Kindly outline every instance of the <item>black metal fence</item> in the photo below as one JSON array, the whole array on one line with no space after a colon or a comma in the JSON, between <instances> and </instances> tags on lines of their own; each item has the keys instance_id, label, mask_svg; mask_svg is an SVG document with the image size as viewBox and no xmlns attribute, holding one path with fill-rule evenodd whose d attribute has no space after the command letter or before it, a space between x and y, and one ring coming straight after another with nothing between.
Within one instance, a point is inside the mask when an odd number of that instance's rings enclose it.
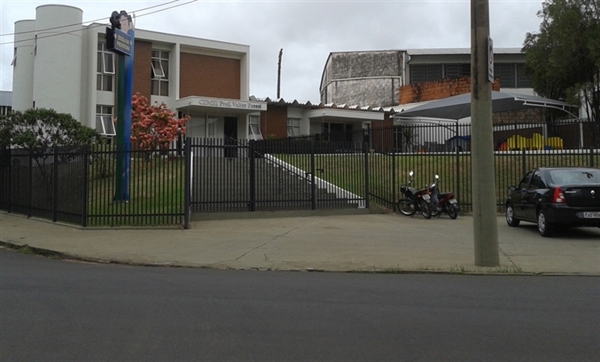
<instances>
[{"instance_id":1,"label":"black metal fence","mask_svg":"<svg viewBox=\"0 0 600 362\"><path fill-rule=\"evenodd\" d=\"M432 182L435 174L439 174L441 178L440 187L442 191L454 191L464 212L472 211L471 184L471 128L469 124L443 123L441 124L405 124L389 128L364 130L372 155L370 162L370 191L372 200L394 210L401 184L408 182L408 173L414 170L416 186L423 186ZM550 132L545 124L514 124L494 127L495 163L496 186L490 185L490 191L495 193L499 212L504 210L503 205L508 194L508 186L517 184L526 172L534 167L570 166L598 167L600 163L600 150L593 147L593 138L590 134L592 125L587 121L577 120L553 125L554 131Z\"/></svg>"},{"instance_id":2,"label":"black metal fence","mask_svg":"<svg viewBox=\"0 0 600 362\"><path fill-rule=\"evenodd\" d=\"M323 142L310 139L294 139L228 142L222 139L194 139L189 142L192 165L191 198L190 205L192 212L272 211L279 210L310 210L340 208L368 208L368 198L366 186L368 165L362 145L339 142ZM353 158L325 157L324 156L353 154L359 156Z\"/></svg>"},{"instance_id":3,"label":"black metal fence","mask_svg":"<svg viewBox=\"0 0 600 362\"><path fill-rule=\"evenodd\" d=\"M117 183L123 180L117 176L117 159L120 155L111 146L101 145L90 149L86 148L66 150L54 149L50 152L37 152L33 150L0 150L2 163L0 170L0 178L2 185L0 192L0 209L21 214L85 226L122 226L163 225L184 224L184 189L185 163L183 158L171 156L176 150L169 150L163 155L158 154L155 158L143 151L132 151L128 153L129 172L125 192L128 197L116 197Z\"/></svg>"},{"instance_id":4,"label":"black metal fence","mask_svg":"<svg viewBox=\"0 0 600 362\"><path fill-rule=\"evenodd\" d=\"M347 137L351 139L364 139L364 144L329 141L320 136L278 140L250 141L233 141L229 139L187 139L184 149L171 149L156 153L133 151L126 155L120 155L108 146L97 146L92 149L56 149L49 152L37 152L33 150L0 150L0 210L86 226L159 225L189 225L190 213L242 212L286 210L309 210L343 208L369 208L371 201L395 211L400 186L407 181L409 171L414 171L417 186L430 183L436 173L441 176L440 190L455 192L464 212L472 210L471 187L471 162L469 125L449 124L425 125L420 124L361 131L361 137ZM550 133L546 126L536 124L497 126L494 131L496 184L489 189L496 194L498 210L502 212L508 186L517 184L526 171L539 166L575 166L600 167L600 150L590 146L586 130L590 125L584 122L560 125L560 133ZM128 159L127 200L116 198L118 186L123 188L122 175L117 175L117 159Z\"/></svg>"}]
</instances>

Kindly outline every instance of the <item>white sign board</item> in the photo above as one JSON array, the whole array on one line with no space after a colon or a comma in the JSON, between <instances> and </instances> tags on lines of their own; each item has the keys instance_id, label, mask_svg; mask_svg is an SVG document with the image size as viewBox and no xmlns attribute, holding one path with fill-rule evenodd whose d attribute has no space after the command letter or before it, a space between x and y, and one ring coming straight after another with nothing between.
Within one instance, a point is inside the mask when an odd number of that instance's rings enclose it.
<instances>
[{"instance_id":1,"label":"white sign board","mask_svg":"<svg viewBox=\"0 0 600 362\"><path fill-rule=\"evenodd\" d=\"M494 83L494 58L493 47L493 43L492 39L488 36L488 78L489 82Z\"/></svg>"}]
</instances>

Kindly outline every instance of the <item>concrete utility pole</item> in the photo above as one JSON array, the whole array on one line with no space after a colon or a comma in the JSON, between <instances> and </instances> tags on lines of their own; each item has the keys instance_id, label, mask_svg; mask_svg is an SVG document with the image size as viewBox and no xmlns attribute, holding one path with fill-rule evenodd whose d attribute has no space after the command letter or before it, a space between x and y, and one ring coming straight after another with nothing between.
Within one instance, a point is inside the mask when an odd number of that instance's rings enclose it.
<instances>
[{"instance_id":1,"label":"concrete utility pole","mask_svg":"<svg viewBox=\"0 0 600 362\"><path fill-rule=\"evenodd\" d=\"M495 168L493 145L492 106L491 96L492 84L489 79L488 70L493 63L491 40L489 36L489 0L471 0L471 91L472 101L471 105L472 133L472 175L473 215L475 258L475 265L489 267L499 266L499 260L496 201Z\"/></svg>"}]
</instances>

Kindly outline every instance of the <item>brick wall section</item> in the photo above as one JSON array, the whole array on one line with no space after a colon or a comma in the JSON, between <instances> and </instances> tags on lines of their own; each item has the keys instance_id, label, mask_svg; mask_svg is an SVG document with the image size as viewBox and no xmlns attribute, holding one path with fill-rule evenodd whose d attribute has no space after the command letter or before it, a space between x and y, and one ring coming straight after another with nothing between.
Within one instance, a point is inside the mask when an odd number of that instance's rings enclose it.
<instances>
[{"instance_id":1,"label":"brick wall section","mask_svg":"<svg viewBox=\"0 0 600 362\"><path fill-rule=\"evenodd\" d=\"M287 106L268 105L267 111L261 113L261 133L265 139L274 134L276 138L287 138Z\"/></svg>"},{"instance_id":2,"label":"brick wall section","mask_svg":"<svg viewBox=\"0 0 600 362\"><path fill-rule=\"evenodd\" d=\"M133 87L133 93L139 93L148 99L151 99L151 78L152 72L151 67L152 47L152 43L136 40L134 50L134 64Z\"/></svg>"},{"instance_id":3,"label":"brick wall section","mask_svg":"<svg viewBox=\"0 0 600 362\"><path fill-rule=\"evenodd\" d=\"M195 96L199 96L234 99L240 99L241 91L241 64L240 60L204 55L185 53L181 53L181 62L180 97Z\"/></svg>"},{"instance_id":4,"label":"brick wall section","mask_svg":"<svg viewBox=\"0 0 600 362\"><path fill-rule=\"evenodd\" d=\"M403 104L414 103L445 98L471 92L471 83L469 77L462 77L464 78L447 79L443 79L439 81L434 81L407 85L400 88L399 104ZM498 77L496 78L491 90L500 91L500 81Z\"/></svg>"}]
</instances>

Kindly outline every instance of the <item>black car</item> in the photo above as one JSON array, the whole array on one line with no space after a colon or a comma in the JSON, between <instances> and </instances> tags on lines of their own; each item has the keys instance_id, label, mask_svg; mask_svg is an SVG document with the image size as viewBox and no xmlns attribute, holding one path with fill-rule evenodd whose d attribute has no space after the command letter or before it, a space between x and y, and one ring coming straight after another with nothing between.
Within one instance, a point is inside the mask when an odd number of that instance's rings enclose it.
<instances>
[{"instance_id":1,"label":"black car","mask_svg":"<svg viewBox=\"0 0 600 362\"><path fill-rule=\"evenodd\" d=\"M509 186L509 194L506 204L506 220L509 226L518 226L521 221L537 223L539 232L543 236L551 236L558 226L591 226L600 227L600 169L596 168L570 167L563 167L549 168L537 168L527 173L517 187Z\"/></svg>"}]
</instances>

